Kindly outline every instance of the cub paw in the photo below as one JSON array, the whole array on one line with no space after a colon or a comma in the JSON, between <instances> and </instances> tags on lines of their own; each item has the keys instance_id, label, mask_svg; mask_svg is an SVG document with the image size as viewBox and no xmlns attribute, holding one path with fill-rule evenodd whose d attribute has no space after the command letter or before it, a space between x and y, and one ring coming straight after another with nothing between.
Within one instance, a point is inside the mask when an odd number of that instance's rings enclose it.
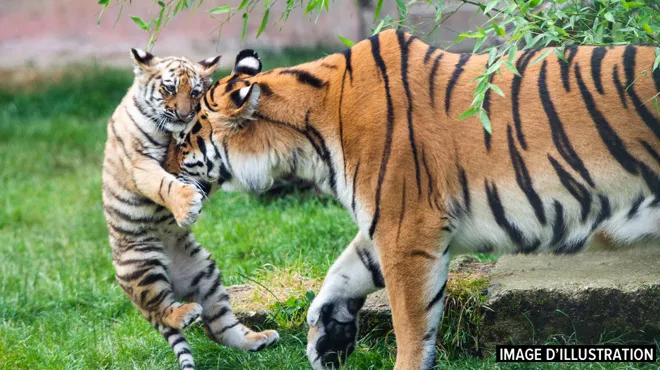
<instances>
[{"instance_id":1,"label":"cub paw","mask_svg":"<svg viewBox=\"0 0 660 370\"><path fill-rule=\"evenodd\" d=\"M173 328L182 330L186 328L196 321L200 316L202 312L202 306L195 302L191 302L178 307L171 313L170 318L165 324Z\"/></svg>"},{"instance_id":2,"label":"cub paw","mask_svg":"<svg viewBox=\"0 0 660 370\"><path fill-rule=\"evenodd\" d=\"M274 330L267 330L260 332L253 332L246 335L246 350L254 352L259 351L277 342L280 337L278 332Z\"/></svg>"},{"instance_id":3,"label":"cub paw","mask_svg":"<svg viewBox=\"0 0 660 370\"><path fill-rule=\"evenodd\" d=\"M179 189L176 194L173 195L174 199L173 198L174 205L171 210L179 227L187 227L193 224L198 218L201 211L203 196L194 185L188 184L183 184Z\"/></svg>"}]
</instances>

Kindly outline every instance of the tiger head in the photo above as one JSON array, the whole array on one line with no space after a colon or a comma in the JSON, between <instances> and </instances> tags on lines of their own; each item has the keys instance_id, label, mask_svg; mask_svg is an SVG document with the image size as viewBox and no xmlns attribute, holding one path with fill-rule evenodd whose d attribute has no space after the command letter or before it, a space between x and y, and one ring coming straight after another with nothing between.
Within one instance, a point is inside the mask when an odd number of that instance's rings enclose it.
<instances>
[{"instance_id":1,"label":"tiger head","mask_svg":"<svg viewBox=\"0 0 660 370\"><path fill-rule=\"evenodd\" d=\"M207 59L197 63L192 62L186 58L178 57L159 58L143 50L131 49L131 56L134 66L135 80L132 88L134 92L133 96L134 102L144 115L156 123L158 129L167 132L181 132L194 117L199 108L199 100L210 84L212 76L219 64L220 56Z\"/></svg>"},{"instance_id":2,"label":"tiger head","mask_svg":"<svg viewBox=\"0 0 660 370\"><path fill-rule=\"evenodd\" d=\"M170 153L170 161L176 161L169 166L170 172L176 172L205 182L219 184L226 190L261 192L268 190L277 180L294 178L318 184L314 161L319 159L308 139L306 141L304 127L263 117L259 113L258 106L264 98L274 95L266 83L258 83L260 76L270 72L260 73L262 65L258 56L253 50L243 50L236 58L235 66L232 74L216 82L204 96L196 121L188 126L184 142L175 150L174 159ZM297 108L286 104L281 104L285 115L287 110Z\"/></svg>"}]
</instances>

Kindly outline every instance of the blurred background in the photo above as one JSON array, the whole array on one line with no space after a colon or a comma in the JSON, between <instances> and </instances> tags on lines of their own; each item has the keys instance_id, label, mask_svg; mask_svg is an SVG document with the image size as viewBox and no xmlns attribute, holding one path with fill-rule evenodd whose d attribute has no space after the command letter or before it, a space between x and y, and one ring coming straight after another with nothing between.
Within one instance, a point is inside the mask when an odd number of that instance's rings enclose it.
<instances>
[{"instance_id":1,"label":"blurred background","mask_svg":"<svg viewBox=\"0 0 660 370\"><path fill-rule=\"evenodd\" d=\"M98 64L122 67L129 67L128 49L132 47L146 48L150 34L139 29L129 16L137 16L146 21L157 15L160 8L151 1L111 2L100 17L102 6L91 0L33 0L11 1L0 1L0 68L7 70L41 70L62 67L71 64ZM196 61L219 54L225 55L223 66L230 66L234 55L243 48L247 47L278 52L303 48L334 50L344 47L338 39L338 35L357 41L369 36L374 28L373 17L377 1L369 0L333 2L326 12L305 14L302 8L293 9L286 23L278 19L286 7L286 2L272 2L270 26L256 39L265 8L258 6L250 15L245 36L242 41L243 21L240 15L234 17L220 28L221 22L216 19L225 19L225 14L215 17L207 12L220 4L237 8L242 0L229 0L224 2L205 1L200 5L196 3L176 17L160 32L153 51L157 55L185 55ZM477 7L459 0L448 0L445 14L452 14L433 35L433 41L440 46L448 47L458 33L471 29L488 19L482 14L477 14ZM413 24L435 16L435 8L430 4L422 2L410 6L407 13ZM384 1L380 14L397 17L396 1ZM472 43L464 42L452 50L467 51L472 50Z\"/></svg>"}]
</instances>

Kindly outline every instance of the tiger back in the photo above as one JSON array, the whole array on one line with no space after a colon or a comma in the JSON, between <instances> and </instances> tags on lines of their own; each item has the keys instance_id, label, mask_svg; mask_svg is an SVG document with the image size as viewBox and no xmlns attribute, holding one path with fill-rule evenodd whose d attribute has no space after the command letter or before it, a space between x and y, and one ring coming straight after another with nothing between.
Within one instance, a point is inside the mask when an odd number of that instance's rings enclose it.
<instances>
[{"instance_id":1,"label":"tiger back","mask_svg":"<svg viewBox=\"0 0 660 370\"><path fill-rule=\"evenodd\" d=\"M503 68L488 81L500 88L487 93L482 104L493 130L488 132L476 118L458 119L472 104L477 79L488 66L488 55L445 53L404 32L385 31L342 52L305 64L245 76L235 74L215 83L203 99L199 127L176 154L181 172L193 171L206 180L221 183L224 188L260 192L280 177L293 175L314 182L318 188L337 197L354 219L360 232L328 271L323 287L308 310L308 358L315 369L338 365L355 347L358 313L367 295L386 286L390 300L397 343L397 369L431 368L435 359L435 340L442 311L451 254L481 252L574 254L582 250L597 235L619 245L660 237L660 115L651 102L660 92L660 69L653 70L654 46L568 47L563 59L552 53L536 61L547 50L525 50L514 59L518 75ZM195 156L214 158L213 169L193 166Z\"/></svg>"}]
</instances>

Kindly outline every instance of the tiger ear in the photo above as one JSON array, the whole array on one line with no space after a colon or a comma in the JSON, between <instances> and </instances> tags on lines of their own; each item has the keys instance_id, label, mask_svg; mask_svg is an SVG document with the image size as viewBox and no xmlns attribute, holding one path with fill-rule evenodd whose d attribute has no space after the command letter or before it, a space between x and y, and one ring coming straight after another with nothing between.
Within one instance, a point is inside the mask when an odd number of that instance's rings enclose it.
<instances>
[{"instance_id":1,"label":"tiger ear","mask_svg":"<svg viewBox=\"0 0 660 370\"><path fill-rule=\"evenodd\" d=\"M140 49L136 49L132 48L130 53L134 66L134 70L136 74L140 73L141 71L146 72L150 70L152 66L156 64L158 60L155 56L150 53Z\"/></svg>"},{"instance_id":2,"label":"tiger ear","mask_svg":"<svg viewBox=\"0 0 660 370\"><path fill-rule=\"evenodd\" d=\"M257 83L253 83L252 85L236 90L230 94L230 99L235 108L229 115L233 118L237 118L251 120L255 119L255 113L257 109L261 92L261 88Z\"/></svg>"},{"instance_id":3,"label":"tiger ear","mask_svg":"<svg viewBox=\"0 0 660 370\"><path fill-rule=\"evenodd\" d=\"M240 51L236 58L233 73L236 74L242 74L255 75L261 72L262 66L258 53L251 49L247 49Z\"/></svg>"},{"instance_id":4,"label":"tiger ear","mask_svg":"<svg viewBox=\"0 0 660 370\"><path fill-rule=\"evenodd\" d=\"M221 57L220 55L214 57L203 60L197 63L202 67L202 70L201 75L206 78L210 78L215 72L218 68Z\"/></svg>"}]
</instances>

